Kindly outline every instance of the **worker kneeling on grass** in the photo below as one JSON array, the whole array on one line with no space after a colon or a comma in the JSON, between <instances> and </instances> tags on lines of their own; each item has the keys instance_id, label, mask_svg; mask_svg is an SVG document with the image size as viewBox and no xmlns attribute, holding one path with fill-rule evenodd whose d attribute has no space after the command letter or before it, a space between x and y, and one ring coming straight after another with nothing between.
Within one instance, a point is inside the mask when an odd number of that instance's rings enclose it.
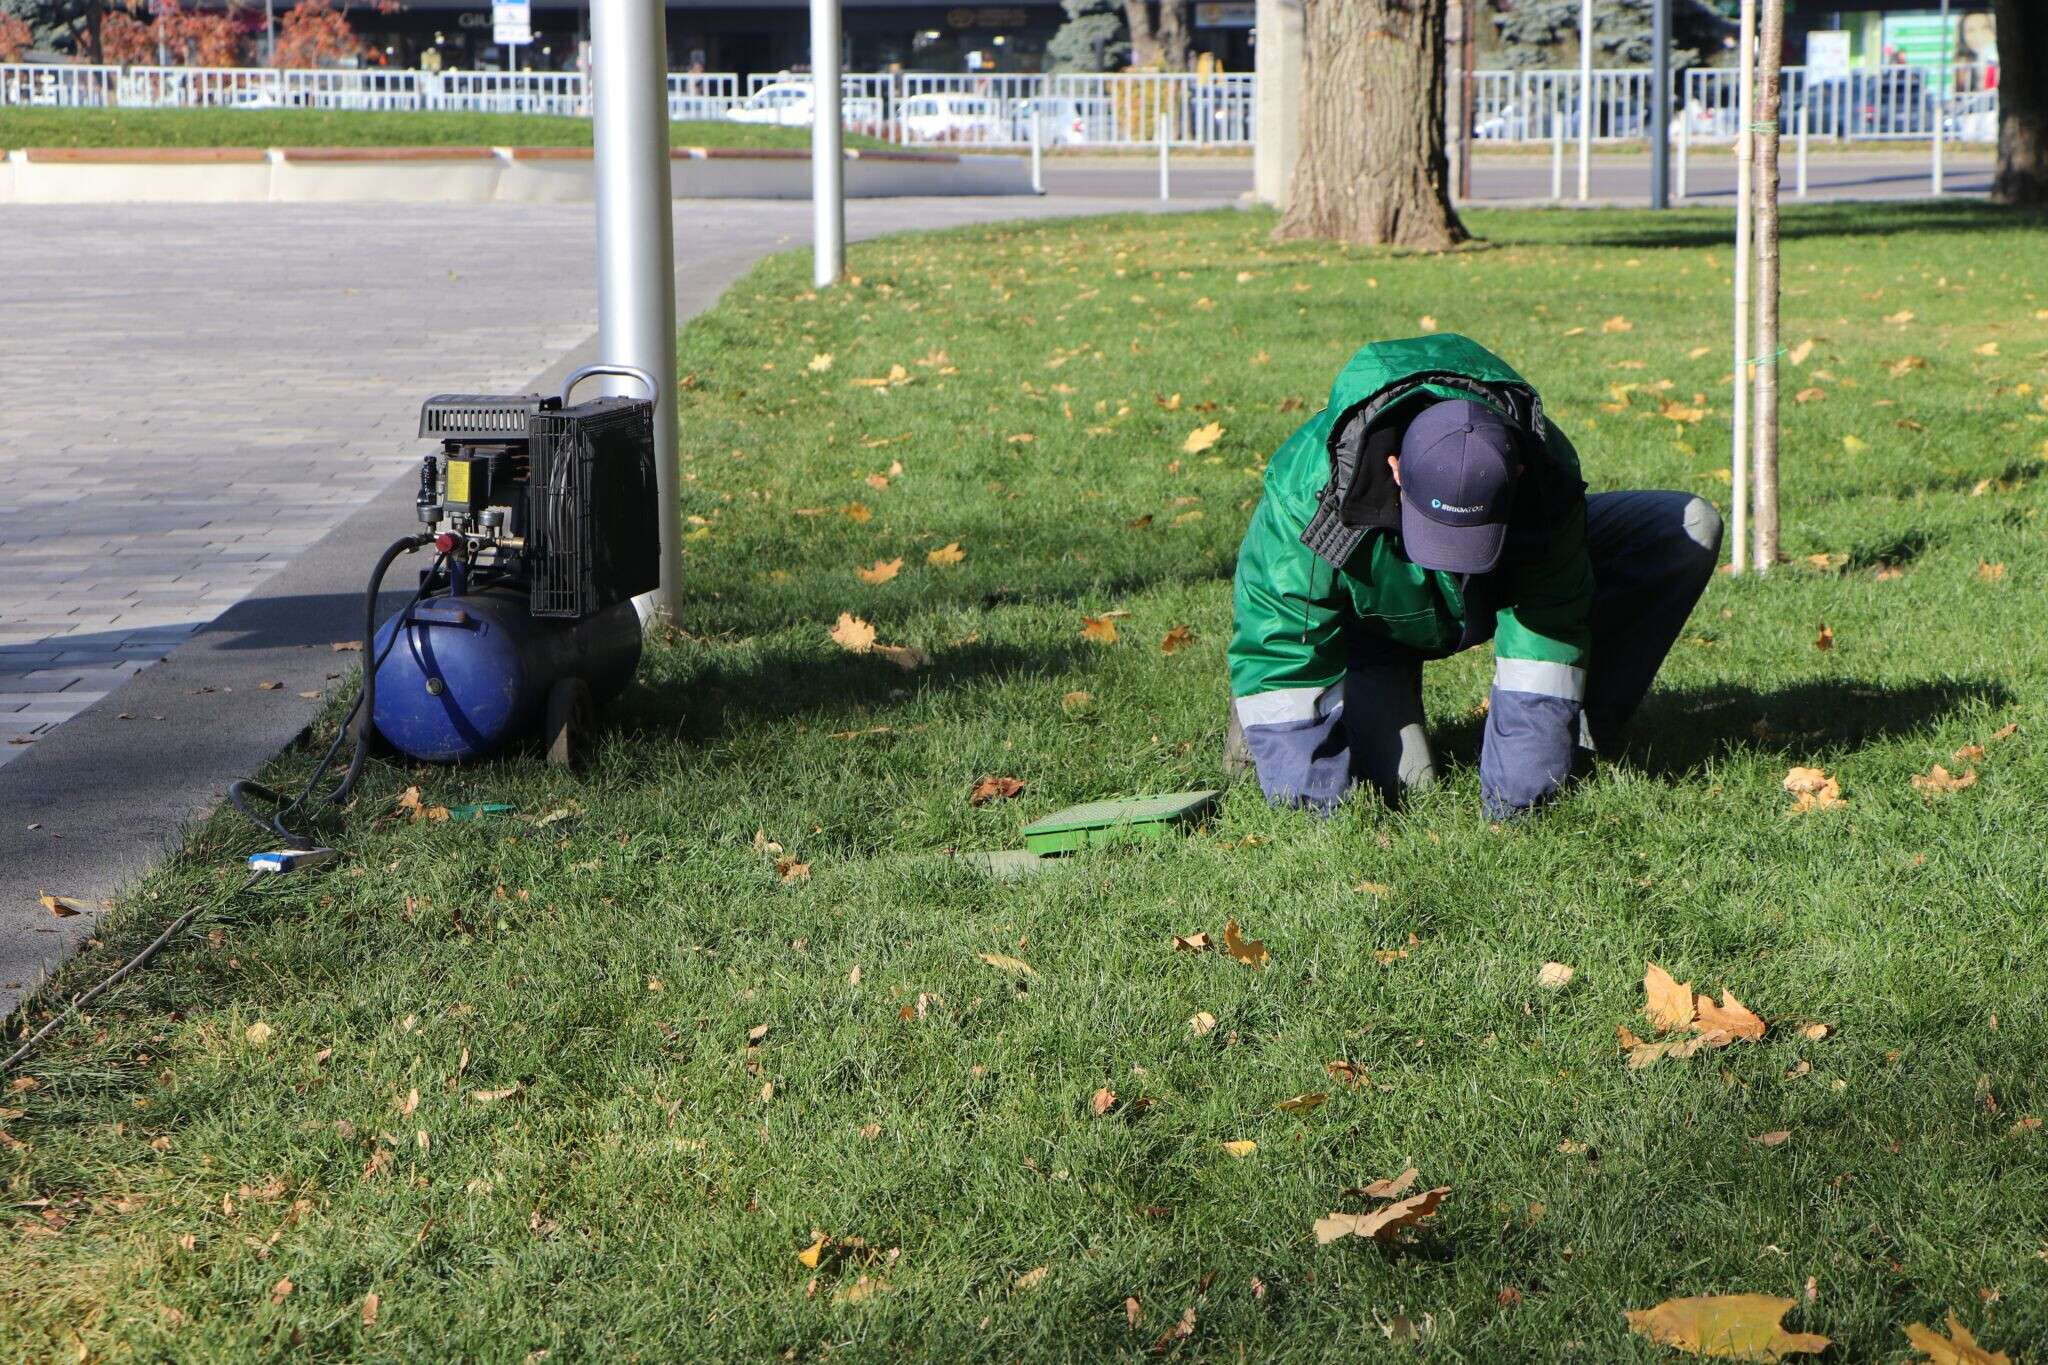
<instances>
[{"instance_id":1,"label":"worker kneeling on grass","mask_svg":"<svg viewBox=\"0 0 2048 1365\"><path fill-rule=\"evenodd\" d=\"M1273 458L1236 567L1234 635L1229 650L1233 761L1252 760L1269 801L1329 809L1362 782L1391 802L1436 780L1420 692L1422 663L1493 640L1496 662L1479 766L1483 807L1496 820L1529 810L1551 797L1602 748L1614 746L1710 578L1718 559L1722 522L1711 504L1685 493L1634 491L1587 495L1574 445L1545 418L1538 394L1498 357L1463 336L1444 334L1365 346L1337 376L1327 407L1290 437Z\"/></svg>"}]
</instances>

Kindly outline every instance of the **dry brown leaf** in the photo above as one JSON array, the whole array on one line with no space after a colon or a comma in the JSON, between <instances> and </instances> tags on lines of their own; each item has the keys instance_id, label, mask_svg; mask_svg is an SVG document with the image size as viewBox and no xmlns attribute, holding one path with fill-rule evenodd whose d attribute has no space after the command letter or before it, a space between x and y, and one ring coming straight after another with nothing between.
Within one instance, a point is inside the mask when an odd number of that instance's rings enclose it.
<instances>
[{"instance_id":1,"label":"dry brown leaf","mask_svg":"<svg viewBox=\"0 0 2048 1365\"><path fill-rule=\"evenodd\" d=\"M1089 708L1093 701L1092 693L1085 690L1075 690L1063 694L1061 701L1062 710L1070 714L1084 711Z\"/></svg>"},{"instance_id":2,"label":"dry brown leaf","mask_svg":"<svg viewBox=\"0 0 2048 1365\"><path fill-rule=\"evenodd\" d=\"M979 807L991 801L1011 799L1024 792L1026 783L1013 777L985 776L976 783L970 793L969 800L971 806Z\"/></svg>"},{"instance_id":3,"label":"dry brown leaf","mask_svg":"<svg viewBox=\"0 0 2048 1365\"><path fill-rule=\"evenodd\" d=\"M876 632L874 627L866 621L851 614L842 612L834 626L828 631L829 638L843 649L855 653L867 653L873 649L876 641Z\"/></svg>"},{"instance_id":4,"label":"dry brown leaf","mask_svg":"<svg viewBox=\"0 0 2048 1365\"><path fill-rule=\"evenodd\" d=\"M1326 1244L1348 1236L1385 1242L1401 1231L1410 1229L1432 1216L1450 1191L1447 1185L1389 1203L1377 1209L1362 1213L1334 1212L1314 1224L1314 1231L1319 1244Z\"/></svg>"},{"instance_id":5,"label":"dry brown leaf","mask_svg":"<svg viewBox=\"0 0 2048 1365\"><path fill-rule=\"evenodd\" d=\"M1366 1079L1365 1073L1353 1063L1348 1060L1339 1059L1326 1062L1324 1066L1325 1071L1335 1080L1348 1087L1355 1088Z\"/></svg>"},{"instance_id":6,"label":"dry brown leaf","mask_svg":"<svg viewBox=\"0 0 2048 1365\"><path fill-rule=\"evenodd\" d=\"M1361 1188L1357 1193L1370 1198L1395 1199L1400 1197L1419 1180L1419 1168L1410 1166L1398 1177L1376 1180Z\"/></svg>"},{"instance_id":7,"label":"dry brown leaf","mask_svg":"<svg viewBox=\"0 0 2048 1365\"><path fill-rule=\"evenodd\" d=\"M253 1045L260 1046L266 1045L273 1035L273 1029L267 1022L258 1021L248 1026L245 1030L245 1040Z\"/></svg>"},{"instance_id":8,"label":"dry brown leaf","mask_svg":"<svg viewBox=\"0 0 2048 1365\"><path fill-rule=\"evenodd\" d=\"M1789 1355L1824 1352L1831 1344L1829 1338L1813 1333L1787 1333L1780 1320L1797 1302L1755 1293L1670 1299L1649 1309L1624 1313L1633 1331L1657 1343L1702 1356L1777 1362Z\"/></svg>"},{"instance_id":9,"label":"dry brown leaf","mask_svg":"<svg viewBox=\"0 0 2048 1365\"><path fill-rule=\"evenodd\" d=\"M1328 1092L1306 1092L1281 1101L1275 1106L1280 1112L1301 1113L1311 1111L1326 1102L1328 1098Z\"/></svg>"},{"instance_id":10,"label":"dry brown leaf","mask_svg":"<svg viewBox=\"0 0 2048 1365\"><path fill-rule=\"evenodd\" d=\"M956 565L964 561L966 555L956 540L931 551L926 556L928 565L935 567L943 567Z\"/></svg>"},{"instance_id":11,"label":"dry brown leaf","mask_svg":"<svg viewBox=\"0 0 2048 1365\"><path fill-rule=\"evenodd\" d=\"M1995 341L1988 341L1973 348L1975 354L1988 357L2000 355L1999 343Z\"/></svg>"},{"instance_id":12,"label":"dry brown leaf","mask_svg":"<svg viewBox=\"0 0 2048 1365\"><path fill-rule=\"evenodd\" d=\"M1889 373L1892 378L1900 378L1913 371L1927 368L1927 363L1924 358L1916 355L1911 355L1900 358L1889 366Z\"/></svg>"},{"instance_id":13,"label":"dry brown leaf","mask_svg":"<svg viewBox=\"0 0 2048 1365\"><path fill-rule=\"evenodd\" d=\"M832 368L834 358L831 353L815 353L807 364L807 368L812 372L820 373L828 371Z\"/></svg>"},{"instance_id":14,"label":"dry brown leaf","mask_svg":"<svg viewBox=\"0 0 2048 1365\"><path fill-rule=\"evenodd\" d=\"M1135 1330L1142 1322L1142 1306L1137 1298L1127 1296L1123 1303L1128 1325Z\"/></svg>"},{"instance_id":15,"label":"dry brown leaf","mask_svg":"<svg viewBox=\"0 0 2048 1365\"><path fill-rule=\"evenodd\" d=\"M1536 978L1539 988L1551 991L1560 991L1571 982L1575 975L1575 968L1560 962L1552 961L1546 963L1540 968Z\"/></svg>"},{"instance_id":16,"label":"dry brown leaf","mask_svg":"<svg viewBox=\"0 0 2048 1365\"><path fill-rule=\"evenodd\" d=\"M1981 760L1985 757L1985 750L1982 745L1968 744L1957 749L1952 756L1957 762L1970 763Z\"/></svg>"},{"instance_id":17,"label":"dry brown leaf","mask_svg":"<svg viewBox=\"0 0 2048 1365\"><path fill-rule=\"evenodd\" d=\"M1418 329L1425 333L1435 332L1439 325L1437 319L1430 315L1423 315L1418 320Z\"/></svg>"},{"instance_id":18,"label":"dry brown leaf","mask_svg":"<svg viewBox=\"0 0 2048 1365\"><path fill-rule=\"evenodd\" d=\"M1884 318L1885 323L1902 326L1913 321L1917 315L1912 310L1902 310Z\"/></svg>"},{"instance_id":19,"label":"dry brown leaf","mask_svg":"<svg viewBox=\"0 0 2048 1365\"><path fill-rule=\"evenodd\" d=\"M1647 963L1644 979L1646 998L1645 1013L1657 1033L1692 1027L1697 1013L1689 983L1679 984L1665 970L1653 963Z\"/></svg>"},{"instance_id":20,"label":"dry brown leaf","mask_svg":"<svg viewBox=\"0 0 2048 1365\"><path fill-rule=\"evenodd\" d=\"M811 877L811 864L786 856L776 860L775 871L780 882L785 884L806 881Z\"/></svg>"},{"instance_id":21,"label":"dry brown leaf","mask_svg":"<svg viewBox=\"0 0 2048 1365\"><path fill-rule=\"evenodd\" d=\"M478 1103L492 1103L507 1099L519 1093L521 1086L517 1083L504 1089L473 1091L470 1096L471 1101Z\"/></svg>"},{"instance_id":22,"label":"dry brown leaf","mask_svg":"<svg viewBox=\"0 0 2048 1365\"><path fill-rule=\"evenodd\" d=\"M1233 958L1246 965L1262 968L1270 958L1262 940L1247 940L1242 936L1234 919L1228 919L1224 931L1224 946L1227 953Z\"/></svg>"},{"instance_id":23,"label":"dry brown leaf","mask_svg":"<svg viewBox=\"0 0 2048 1365\"><path fill-rule=\"evenodd\" d=\"M1104 1087L1099 1089L1091 1096L1090 1109L1098 1117L1105 1115L1116 1105L1116 1094L1112 1088Z\"/></svg>"},{"instance_id":24,"label":"dry brown leaf","mask_svg":"<svg viewBox=\"0 0 2048 1365\"><path fill-rule=\"evenodd\" d=\"M1833 1026L1823 1022L1814 1022L1803 1027L1800 1031L1800 1037L1810 1041L1818 1041L1829 1037L1834 1031Z\"/></svg>"},{"instance_id":25,"label":"dry brown leaf","mask_svg":"<svg viewBox=\"0 0 2048 1365\"><path fill-rule=\"evenodd\" d=\"M874 652L890 663L907 672L929 665L931 661L930 656L916 646L906 645L881 644L874 647Z\"/></svg>"},{"instance_id":26,"label":"dry brown leaf","mask_svg":"<svg viewBox=\"0 0 2048 1365\"><path fill-rule=\"evenodd\" d=\"M1913 1323L1902 1329L1909 1343L1924 1355L1928 1365L2011 1365L2011 1357L2003 1351L1992 1351L1978 1344L1972 1333L1967 1330L1951 1311L1946 1317L1947 1337L1921 1323Z\"/></svg>"},{"instance_id":27,"label":"dry brown leaf","mask_svg":"<svg viewBox=\"0 0 2048 1365\"><path fill-rule=\"evenodd\" d=\"M1198 932L1191 935L1172 935L1172 944L1175 951L1198 952L1208 951L1214 946L1211 936L1205 932Z\"/></svg>"},{"instance_id":28,"label":"dry brown leaf","mask_svg":"<svg viewBox=\"0 0 2048 1365\"><path fill-rule=\"evenodd\" d=\"M70 898L39 891L38 901L53 916L59 918L73 917L87 912L87 908L83 903Z\"/></svg>"},{"instance_id":29,"label":"dry brown leaf","mask_svg":"<svg viewBox=\"0 0 2048 1365\"><path fill-rule=\"evenodd\" d=\"M1837 780L1827 775L1823 769L1808 767L1792 767L1782 781L1783 788L1796 797L1796 803L1791 812L1795 814L1836 808L1847 804Z\"/></svg>"},{"instance_id":30,"label":"dry brown leaf","mask_svg":"<svg viewBox=\"0 0 2048 1365\"><path fill-rule=\"evenodd\" d=\"M1015 957L997 953L985 952L978 955L982 961L1013 976L1037 978L1038 973L1026 963Z\"/></svg>"},{"instance_id":31,"label":"dry brown leaf","mask_svg":"<svg viewBox=\"0 0 2048 1365\"><path fill-rule=\"evenodd\" d=\"M856 567L854 572L861 581L868 584L878 584L885 583L893 579L900 573L903 563L902 557L889 560L878 560L870 567Z\"/></svg>"},{"instance_id":32,"label":"dry brown leaf","mask_svg":"<svg viewBox=\"0 0 2048 1365\"><path fill-rule=\"evenodd\" d=\"M857 524L863 524L872 519L872 512L865 505L858 502L853 502L845 505L841 510L841 514L847 519Z\"/></svg>"},{"instance_id":33,"label":"dry brown leaf","mask_svg":"<svg viewBox=\"0 0 2048 1365\"><path fill-rule=\"evenodd\" d=\"M1618 315L1603 322L1601 326L1601 331L1606 334L1616 334L1629 332L1633 330L1633 324L1623 316Z\"/></svg>"},{"instance_id":34,"label":"dry brown leaf","mask_svg":"<svg viewBox=\"0 0 2048 1365\"><path fill-rule=\"evenodd\" d=\"M1217 444L1225 430L1221 423L1212 421L1194 429L1184 438L1182 452L1189 455L1200 454Z\"/></svg>"},{"instance_id":35,"label":"dry brown leaf","mask_svg":"<svg viewBox=\"0 0 2048 1365\"><path fill-rule=\"evenodd\" d=\"M2002 563L1992 563L1981 560L1977 570L1977 577L1983 582L1995 582L2002 581L2005 576L2006 566Z\"/></svg>"},{"instance_id":36,"label":"dry brown leaf","mask_svg":"<svg viewBox=\"0 0 2048 1365\"><path fill-rule=\"evenodd\" d=\"M1695 347L1688 351L1687 356L1688 360L1697 360L1712 352L1714 347L1702 345Z\"/></svg>"},{"instance_id":37,"label":"dry brown leaf","mask_svg":"<svg viewBox=\"0 0 2048 1365\"><path fill-rule=\"evenodd\" d=\"M1253 1154L1258 1150L1256 1141L1245 1139L1236 1140L1226 1141L1220 1144L1222 1149L1230 1156L1241 1159Z\"/></svg>"},{"instance_id":38,"label":"dry brown leaf","mask_svg":"<svg viewBox=\"0 0 2048 1365\"><path fill-rule=\"evenodd\" d=\"M1913 790L1932 795L1949 794L1966 789L1976 784L1979 776L1973 767L1958 775L1952 774L1942 765L1936 762L1927 774L1916 774L1910 779Z\"/></svg>"},{"instance_id":39,"label":"dry brown leaf","mask_svg":"<svg viewBox=\"0 0 2048 1365\"><path fill-rule=\"evenodd\" d=\"M1118 638L1118 631L1115 620L1110 615L1096 616L1084 615L1080 634L1081 638L1098 643L1109 644L1115 643Z\"/></svg>"},{"instance_id":40,"label":"dry brown leaf","mask_svg":"<svg viewBox=\"0 0 2048 1365\"><path fill-rule=\"evenodd\" d=\"M1199 1038L1214 1030L1217 1024L1216 1015L1207 1011L1199 1011L1189 1018L1188 1025L1192 1035Z\"/></svg>"},{"instance_id":41,"label":"dry brown leaf","mask_svg":"<svg viewBox=\"0 0 2048 1365\"><path fill-rule=\"evenodd\" d=\"M1804 365L1811 354L1816 344L1814 340L1809 338L1791 349L1788 355L1789 363L1796 367Z\"/></svg>"},{"instance_id":42,"label":"dry brown leaf","mask_svg":"<svg viewBox=\"0 0 2048 1365\"><path fill-rule=\"evenodd\" d=\"M1783 1144L1790 1139L1792 1133L1788 1130L1773 1130L1755 1136L1751 1140L1754 1144L1768 1148L1775 1147Z\"/></svg>"},{"instance_id":43,"label":"dry brown leaf","mask_svg":"<svg viewBox=\"0 0 2048 1365\"><path fill-rule=\"evenodd\" d=\"M1822 651L1830 651L1834 648L1835 634L1832 629L1823 621L1819 626L1813 644L1816 649Z\"/></svg>"},{"instance_id":44,"label":"dry brown leaf","mask_svg":"<svg viewBox=\"0 0 2048 1365\"><path fill-rule=\"evenodd\" d=\"M1199 639L1198 634L1188 625L1177 625L1169 630L1162 640L1160 647L1162 653L1167 654L1173 653L1197 643Z\"/></svg>"},{"instance_id":45,"label":"dry brown leaf","mask_svg":"<svg viewBox=\"0 0 2048 1365\"><path fill-rule=\"evenodd\" d=\"M1696 997L1696 1020L1693 1026L1715 1046L1720 1046L1731 1040L1758 1041L1766 1032L1766 1023L1724 987L1719 1005L1703 994Z\"/></svg>"},{"instance_id":46,"label":"dry brown leaf","mask_svg":"<svg viewBox=\"0 0 2048 1365\"><path fill-rule=\"evenodd\" d=\"M374 1326L378 1320L381 1303L381 1296L375 1292L370 1292L364 1296L361 1308L361 1320L364 1326Z\"/></svg>"},{"instance_id":47,"label":"dry brown leaf","mask_svg":"<svg viewBox=\"0 0 2048 1365\"><path fill-rule=\"evenodd\" d=\"M1660 402L1660 415L1679 424L1696 424L1707 415L1707 409L1702 406L1686 404L1670 399L1665 399Z\"/></svg>"}]
</instances>

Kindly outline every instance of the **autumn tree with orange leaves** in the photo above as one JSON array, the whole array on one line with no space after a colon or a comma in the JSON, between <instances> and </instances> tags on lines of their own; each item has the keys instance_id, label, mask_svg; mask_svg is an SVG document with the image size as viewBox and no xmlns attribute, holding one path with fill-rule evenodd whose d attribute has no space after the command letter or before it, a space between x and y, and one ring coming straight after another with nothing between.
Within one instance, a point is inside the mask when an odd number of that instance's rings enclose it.
<instances>
[{"instance_id":1,"label":"autumn tree with orange leaves","mask_svg":"<svg viewBox=\"0 0 2048 1365\"><path fill-rule=\"evenodd\" d=\"M32 43L32 33L26 21L11 13L0 11L0 62L13 62L18 60Z\"/></svg>"},{"instance_id":2,"label":"autumn tree with orange leaves","mask_svg":"<svg viewBox=\"0 0 2048 1365\"><path fill-rule=\"evenodd\" d=\"M302 0L279 21L276 47L270 65L281 68L317 68L365 58L381 62L382 54L374 50L351 28L344 11L326 0Z\"/></svg>"}]
</instances>

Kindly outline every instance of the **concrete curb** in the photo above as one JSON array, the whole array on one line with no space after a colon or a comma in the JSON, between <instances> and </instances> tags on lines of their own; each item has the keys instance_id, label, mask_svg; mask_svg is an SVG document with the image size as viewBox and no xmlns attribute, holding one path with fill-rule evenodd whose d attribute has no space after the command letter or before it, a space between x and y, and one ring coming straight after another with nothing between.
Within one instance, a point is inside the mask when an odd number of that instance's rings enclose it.
<instances>
[{"instance_id":1,"label":"concrete curb","mask_svg":"<svg viewBox=\"0 0 2048 1365\"><path fill-rule=\"evenodd\" d=\"M148 149L30 148L9 151L0 167L0 203L105 203L372 202L391 203L590 202L594 194L593 156L588 148L462 147L381 147L377 148L182 148ZM846 152L845 193L851 198L1030 195L1028 166L1015 157L853 149ZM671 195L687 199L807 199L811 193L808 150L677 147L671 157Z\"/></svg>"}]
</instances>

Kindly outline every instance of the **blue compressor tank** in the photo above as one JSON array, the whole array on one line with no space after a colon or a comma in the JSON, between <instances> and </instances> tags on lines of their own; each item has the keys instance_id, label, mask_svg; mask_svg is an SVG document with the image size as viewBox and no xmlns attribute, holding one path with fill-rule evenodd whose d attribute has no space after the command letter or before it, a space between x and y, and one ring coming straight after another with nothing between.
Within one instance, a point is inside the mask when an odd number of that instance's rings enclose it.
<instances>
[{"instance_id":1,"label":"blue compressor tank","mask_svg":"<svg viewBox=\"0 0 2048 1365\"><path fill-rule=\"evenodd\" d=\"M531 617L524 587L428 598L381 626L370 657L384 660L377 667L373 722L378 733L407 756L426 761L466 761L486 756L507 741L537 728L552 688L563 679L582 679L600 706L623 690L637 668L643 633L633 602L627 599L578 620ZM405 621L405 638L383 653L401 619Z\"/></svg>"}]
</instances>

